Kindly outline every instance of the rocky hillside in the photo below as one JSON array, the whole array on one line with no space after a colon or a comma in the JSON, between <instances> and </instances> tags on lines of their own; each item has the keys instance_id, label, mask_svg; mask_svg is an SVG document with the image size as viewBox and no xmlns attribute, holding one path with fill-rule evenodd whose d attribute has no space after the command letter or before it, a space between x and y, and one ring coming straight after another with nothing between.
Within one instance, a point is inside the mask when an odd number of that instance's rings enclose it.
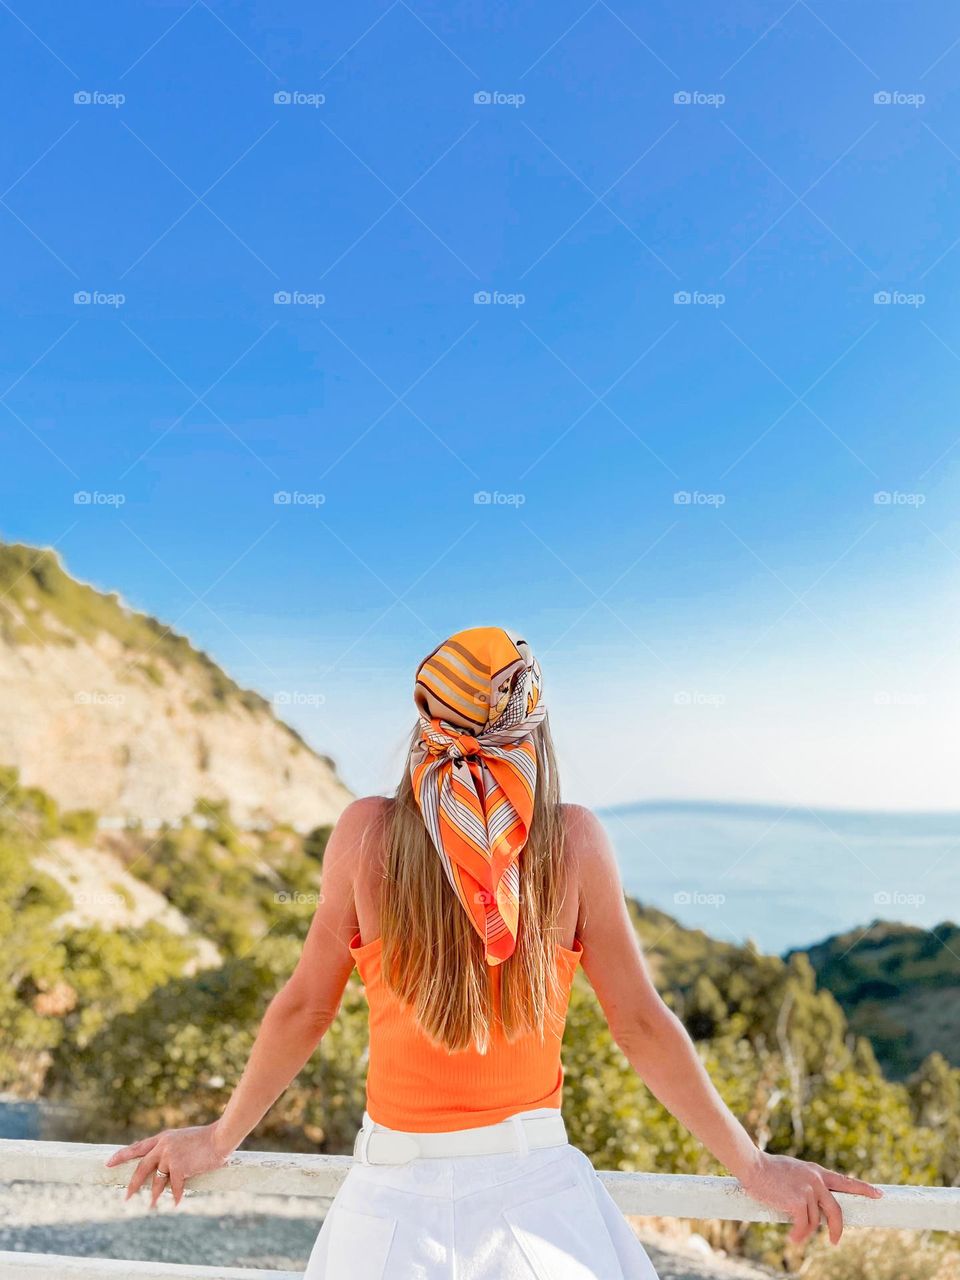
<instances>
[{"instance_id":1,"label":"rocky hillside","mask_svg":"<svg viewBox=\"0 0 960 1280\"><path fill-rule=\"evenodd\" d=\"M805 950L822 986L831 991L845 1011L853 1030L869 1038L888 1075L898 1079L909 1075L931 1051L940 1051L954 1066L960 1066L960 927L948 920L929 930L905 924L876 920L871 925L833 936Z\"/></svg>"},{"instance_id":2,"label":"rocky hillside","mask_svg":"<svg viewBox=\"0 0 960 1280\"><path fill-rule=\"evenodd\" d=\"M286 823L303 832L334 821L352 797L329 758L318 755L277 718L266 699L238 687L210 658L156 619L127 608L116 594L105 594L71 577L53 551L0 542L0 765L17 767L24 785L42 788L65 809L93 809L108 823L175 821L193 810L198 799L228 802L235 822L246 825Z\"/></svg>"}]
</instances>

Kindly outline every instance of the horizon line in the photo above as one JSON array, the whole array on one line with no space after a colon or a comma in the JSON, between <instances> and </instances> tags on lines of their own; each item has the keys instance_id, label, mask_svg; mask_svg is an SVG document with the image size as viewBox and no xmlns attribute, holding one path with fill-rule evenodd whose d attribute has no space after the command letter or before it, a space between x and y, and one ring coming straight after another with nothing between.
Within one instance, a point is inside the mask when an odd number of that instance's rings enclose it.
<instances>
[{"instance_id":1,"label":"horizon line","mask_svg":"<svg viewBox=\"0 0 960 1280\"><path fill-rule=\"evenodd\" d=\"M891 809L809 804L802 802L784 802L757 800L728 800L708 798L678 798L652 797L644 799L592 806L597 814L615 813L642 808L680 808L710 810L750 810L767 813L775 813L782 817L829 814L853 817L920 818L955 818L960 825L960 809Z\"/></svg>"}]
</instances>

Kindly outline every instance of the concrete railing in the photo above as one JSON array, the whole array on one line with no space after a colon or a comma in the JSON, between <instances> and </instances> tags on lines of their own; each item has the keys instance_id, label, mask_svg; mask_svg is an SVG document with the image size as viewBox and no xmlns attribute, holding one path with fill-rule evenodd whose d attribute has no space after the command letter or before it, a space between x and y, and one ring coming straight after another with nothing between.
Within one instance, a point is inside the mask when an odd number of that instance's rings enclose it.
<instances>
[{"instance_id":1,"label":"concrete railing","mask_svg":"<svg viewBox=\"0 0 960 1280\"><path fill-rule=\"evenodd\" d=\"M733 1178L631 1173L600 1172L601 1179L622 1212L628 1215L782 1223L789 1220L749 1198ZM351 1163L351 1157L238 1151L221 1170L189 1180L189 1189L198 1192L256 1191L261 1194L328 1199L335 1195ZM302 1280L299 1273L240 1268L220 1268L0 1251L0 1275L5 1280L59 1280L63 1277L81 1280L223 1280ZM127 1186L135 1165L108 1170L103 1163L118 1146L0 1139L0 1180L110 1187ZM847 1226L960 1231L960 1188L884 1186L881 1200L838 1194Z\"/></svg>"}]
</instances>

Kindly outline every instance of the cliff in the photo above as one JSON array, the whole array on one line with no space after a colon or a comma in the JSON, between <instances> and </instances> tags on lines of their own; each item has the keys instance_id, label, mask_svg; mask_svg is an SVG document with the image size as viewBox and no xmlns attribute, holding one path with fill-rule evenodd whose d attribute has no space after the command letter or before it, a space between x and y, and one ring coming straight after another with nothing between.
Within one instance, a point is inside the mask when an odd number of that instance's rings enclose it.
<instances>
[{"instance_id":1,"label":"cliff","mask_svg":"<svg viewBox=\"0 0 960 1280\"><path fill-rule=\"evenodd\" d=\"M93 809L109 825L135 820L151 826L190 814L199 798L228 803L234 822L244 825L288 823L301 832L332 823L352 797L329 758L317 754L289 727L277 719L265 698L237 686L208 656L156 619L128 608L117 595L104 593L71 577L53 551L0 543L0 765L16 766L25 785L44 789L65 809Z\"/></svg>"}]
</instances>

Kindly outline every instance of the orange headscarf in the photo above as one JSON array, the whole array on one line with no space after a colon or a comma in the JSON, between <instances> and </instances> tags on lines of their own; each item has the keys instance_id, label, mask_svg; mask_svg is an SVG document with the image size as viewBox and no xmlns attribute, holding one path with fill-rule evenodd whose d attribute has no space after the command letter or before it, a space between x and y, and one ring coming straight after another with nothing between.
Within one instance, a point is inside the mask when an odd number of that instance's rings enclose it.
<instances>
[{"instance_id":1,"label":"orange headscarf","mask_svg":"<svg viewBox=\"0 0 960 1280\"><path fill-rule=\"evenodd\" d=\"M519 855L527 839L532 819L537 773L536 751L530 735L547 713L541 698L541 672L528 643L515 634L495 626L458 631L427 657L418 668L414 699L420 715L420 739L411 761L413 792L448 878L484 943L487 964L497 965L514 953L519 927Z\"/></svg>"}]
</instances>

